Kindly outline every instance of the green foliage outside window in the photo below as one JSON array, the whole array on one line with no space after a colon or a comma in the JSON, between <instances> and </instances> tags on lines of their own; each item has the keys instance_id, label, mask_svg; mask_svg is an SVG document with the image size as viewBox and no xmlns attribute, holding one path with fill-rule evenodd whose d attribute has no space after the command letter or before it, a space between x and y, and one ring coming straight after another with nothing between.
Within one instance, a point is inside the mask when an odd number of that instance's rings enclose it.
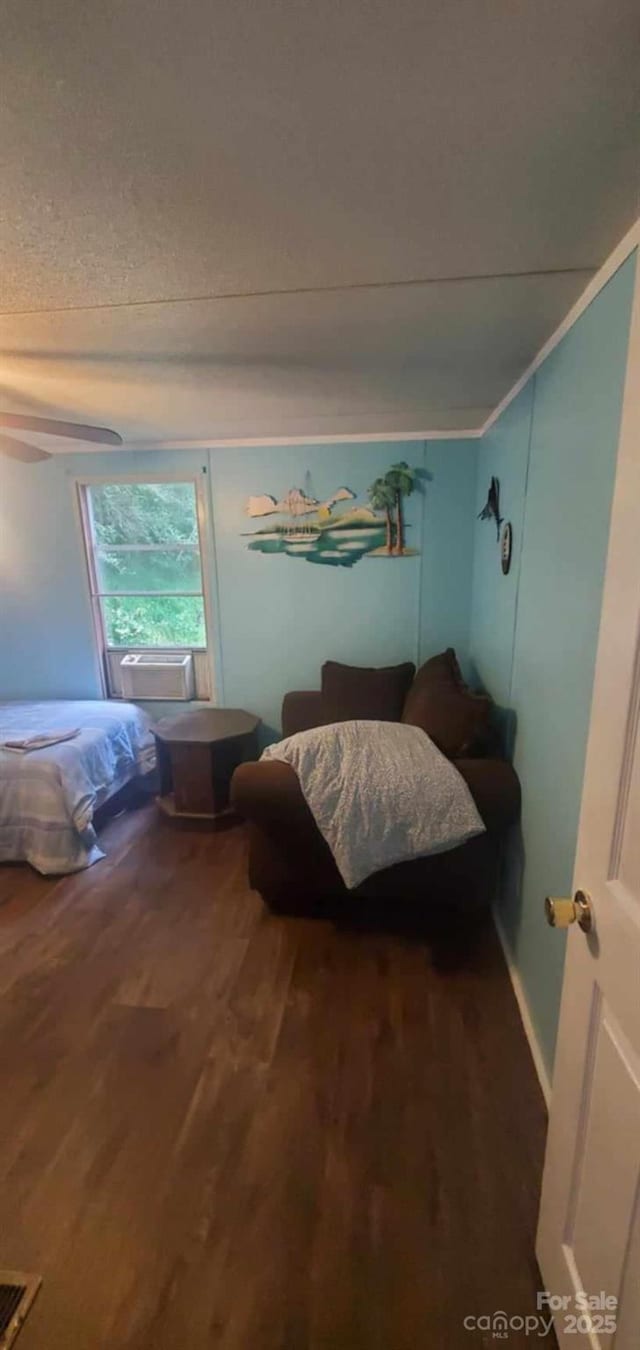
<instances>
[{"instance_id":1,"label":"green foliage outside window","mask_svg":"<svg viewBox=\"0 0 640 1350\"><path fill-rule=\"evenodd\" d=\"M190 543L198 545L198 536L195 491L193 483L114 483L91 487L91 501L95 541L97 545Z\"/></svg>"},{"instance_id":2,"label":"green foliage outside window","mask_svg":"<svg viewBox=\"0 0 640 1350\"><path fill-rule=\"evenodd\" d=\"M113 646L206 647L206 638L202 599L198 597L173 597L169 596L149 597L126 596L122 597L104 597L103 608L108 645Z\"/></svg>"},{"instance_id":3,"label":"green foliage outside window","mask_svg":"<svg viewBox=\"0 0 640 1350\"><path fill-rule=\"evenodd\" d=\"M89 488L94 542L94 559L108 644L114 646L204 647L206 643L195 489L193 483L112 483ZM196 592L181 595L174 592Z\"/></svg>"}]
</instances>

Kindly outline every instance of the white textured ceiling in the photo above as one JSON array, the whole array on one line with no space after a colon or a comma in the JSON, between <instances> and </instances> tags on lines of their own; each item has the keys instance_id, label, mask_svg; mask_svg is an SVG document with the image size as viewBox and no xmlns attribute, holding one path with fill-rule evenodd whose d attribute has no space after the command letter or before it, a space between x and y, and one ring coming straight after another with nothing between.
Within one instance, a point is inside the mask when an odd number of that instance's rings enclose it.
<instances>
[{"instance_id":1,"label":"white textured ceiling","mask_svg":"<svg viewBox=\"0 0 640 1350\"><path fill-rule=\"evenodd\" d=\"M507 391L639 212L640 20L638 0L258 0L124 0L87 5L85 0L2 0L0 53L0 407L108 422L131 443L247 436L463 428L477 425Z\"/></svg>"}]
</instances>

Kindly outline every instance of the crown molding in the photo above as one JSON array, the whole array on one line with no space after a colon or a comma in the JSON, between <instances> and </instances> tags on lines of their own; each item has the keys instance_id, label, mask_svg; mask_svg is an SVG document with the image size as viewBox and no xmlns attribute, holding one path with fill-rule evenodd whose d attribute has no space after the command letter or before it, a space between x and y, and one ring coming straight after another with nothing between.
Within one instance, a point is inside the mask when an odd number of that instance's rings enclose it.
<instances>
[{"instance_id":1,"label":"crown molding","mask_svg":"<svg viewBox=\"0 0 640 1350\"><path fill-rule=\"evenodd\" d=\"M379 431L367 433L277 435L265 437L253 437L239 436L222 438L190 439L172 439L138 442L123 442L122 446L113 448L113 453L138 451L193 450L211 450L238 447L265 447L297 445L403 442L422 442L432 440L456 440L479 439L483 433L481 428L454 430L450 429L442 430L432 429L426 430L389 432Z\"/></svg>"}]
</instances>

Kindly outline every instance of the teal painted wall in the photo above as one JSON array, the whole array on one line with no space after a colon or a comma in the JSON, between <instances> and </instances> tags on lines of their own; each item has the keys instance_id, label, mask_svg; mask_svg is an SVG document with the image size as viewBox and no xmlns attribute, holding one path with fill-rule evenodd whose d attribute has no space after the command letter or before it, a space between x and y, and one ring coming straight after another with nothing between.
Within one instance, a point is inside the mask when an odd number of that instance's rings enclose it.
<instances>
[{"instance_id":1,"label":"teal painted wall","mask_svg":"<svg viewBox=\"0 0 640 1350\"><path fill-rule=\"evenodd\" d=\"M424 447L369 444L215 450L210 457L223 661L224 697L228 705L255 707L270 728L278 727L283 693L290 688L318 688L321 662L328 657L362 665L384 665L415 658L419 595L419 557L386 559L364 557L349 568L318 565L282 554L266 555L248 549L246 535L266 522L247 519L245 507L249 495L268 493L280 499L292 485L304 486L305 473L310 473L312 493L323 501L342 485L351 489L365 505L367 486L399 458L421 466ZM415 496L407 502L407 545L420 546L420 502Z\"/></svg>"},{"instance_id":2,"label":"teal painted wall","mask_svg":"<svg viewBox=\"0 0 640 1350\"><path fill-rule=\"evenodd\" d=\"M512 573L503 579L491 525L477 521L470 648L472 665L497 699L514 715L514 760L523 788L522 826L506 857L500 897L501 920L525 991L534 1025L549 1071L553 1062L565 949L564 936L546 927L542 907L545 894L570 894L573 869L617 447L636 258L629 259L606 286L483 441L478 464L478 510L492 473L500 477L502 513L514 523L515 545Z\"/></svg>"},{"instance_id":3,"label":"teal painted wall","mask_svg":"<svg viewBox=\"0 0 640 1350\"><path fill-rule=\"evenodd\" d=\"M488 690L497 704L505 711L510 706L513 651L522 541L533 400L533 381L530 381L480 443L478 452L475 509L475 546L473 566L470 643L474 682ZM501 574L497 549L497 533L494 523L479 521L478 517L486 501L491 476L499 477L501 491L501 510L507 513L513 527L514 551L511 569L506 577Z\"/></svg>"},{"instance_id":4,"label":"teal painted wall","mask_svg":"<svg viewBox=\"0 0 640 1350\"><path fill-rule=\"evenodd\" d=\"M117 453L60 456L38 465L21 465L0 456L0 698L96 696L99 689L73 489L75 477L207 471L212 509L217 690L219 702L253 708L271 729L277 729L283 692L294 687L318 687L321 662L329 657L355 663L380 665L417 657L453 642L465 662L468 648L475 469L474 444L445 441L425 446L421 443L360 444L242 448L207 452ZM349 569L315 565L282 555L267 556L248 550L244 533L256 527L246 516L246 500L252 493L280 495L310 472L314 494L322 499L343 484L354 490L363 504L368 485L393 462L404 458L421 470L423 490L407 502L407 543L421 549L421 556L392 559L364 558Z\"/></svg>"},{"instance_id":5,"label":"teal painted wall","mask_svg":"<svg viewBox=\"0 0 640 1350\"><path fill-rule=\"evenodd\" d=\"M288 688L318 688L321 663L328 657L363 666L393 664L452 643L459 646L465 661L468 647L471 565L473 534L470 511L475 485L475 461L468 444L448 441L429 444L360 444L214 451L210 457L223 657L224 700L230 705L256 706L270 727L277 727L283 692ZM349 569L314 565L282 555L267 556L248 550L243 532L256 527L244 514L248 495L265 492L278 496L310 472L314 495L322 500L343 483L364 499L369 483L401 457L427 473L421 491L407 501L407 543L422 550L421 556L389 560L365 557Z\"/></svg>"},{"instance_id":6,"label":"teal painted wall","mask_svg":"<svg viewBox=\"0 0 640 1350\"><path fill-rule=\"evenodd\" d=\"M420 628L418 644L418 663L449 646L454 647L464 668L468 667L469 640L471 616L471 583L474 548L474 518L478 440L456 441L429 441L425 447L425 477L423 499L422 552L420 574Z\"/></svg>"},{"instance_id":7,"label":"teal painted wall","mask_svg":"<svg viewBox=\"0 0 640 1350\"><path fill-rule=\"evenodd\" d=\"M95 662L90 637L90 619L83 572L78 564L78 547L69 486L61 460L27 466L0 456L0 697L4 699L23 697L94 697L97 693Z\"/></svg>"}]
</instances>

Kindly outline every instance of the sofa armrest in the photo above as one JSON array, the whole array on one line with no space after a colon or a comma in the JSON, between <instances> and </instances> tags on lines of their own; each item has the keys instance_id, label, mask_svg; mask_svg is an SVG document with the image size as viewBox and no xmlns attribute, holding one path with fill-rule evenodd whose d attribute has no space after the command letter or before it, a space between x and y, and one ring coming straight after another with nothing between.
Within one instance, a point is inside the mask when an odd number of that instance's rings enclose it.
<instances>
[{"instance_id":1,"label":"sofa armrest","mask_svg":"<svg viewBox=\"0 0 640 1350\"><path fill-rule=\"evenodd\" d=\"M324 724L322 697L321 691L294 691L286 694L283 701L282 710L282 731L285 738L298 732L310 729Z\"/></svg>"},{"instance_id":2,"label":"sofa armrest","mask_svg":"<svg viewBox=\"0 0 640 1350\"><path fill-rule=\"evenodd\" d=\"M511 763L504 759L490 758L481 759L467 758L453 761L456 767L466 781L476 805L488 832L500 832L516 820L520 811L521 792L519 779Z\"/></svg>"},{"instance_id":3,"label":"sofa armrest","mask_svg":"<svg viewBox=\"0 0 640 1350\"><path fill-rule=\"evenodd\" d=\"M237 767L231 781L230 799L233 809L245 818L266 828L275 823L294 828L302 823L308 824L313 818L301 790L297 775L290 765L281 761L271 760L256 762L244 762Z\"/></svg>"},{"instance_id":4,"label":"sofa armrest","mask_svg":"<svg viewBox=\"0 0 640 1350\"><path fill-rule=\"evenodd\" d=\"M302 793L296 773L290 765L276 760L256 762L246 762L236 767L231 784L231 805L243 816L266 827L274 821L294 828L312 819L310 810ZM512 765L504 759L459 759L454 765L465 779L488 832L501 832L517 818L520 807L520 784Z\"/></svg>"}]
</instances>

